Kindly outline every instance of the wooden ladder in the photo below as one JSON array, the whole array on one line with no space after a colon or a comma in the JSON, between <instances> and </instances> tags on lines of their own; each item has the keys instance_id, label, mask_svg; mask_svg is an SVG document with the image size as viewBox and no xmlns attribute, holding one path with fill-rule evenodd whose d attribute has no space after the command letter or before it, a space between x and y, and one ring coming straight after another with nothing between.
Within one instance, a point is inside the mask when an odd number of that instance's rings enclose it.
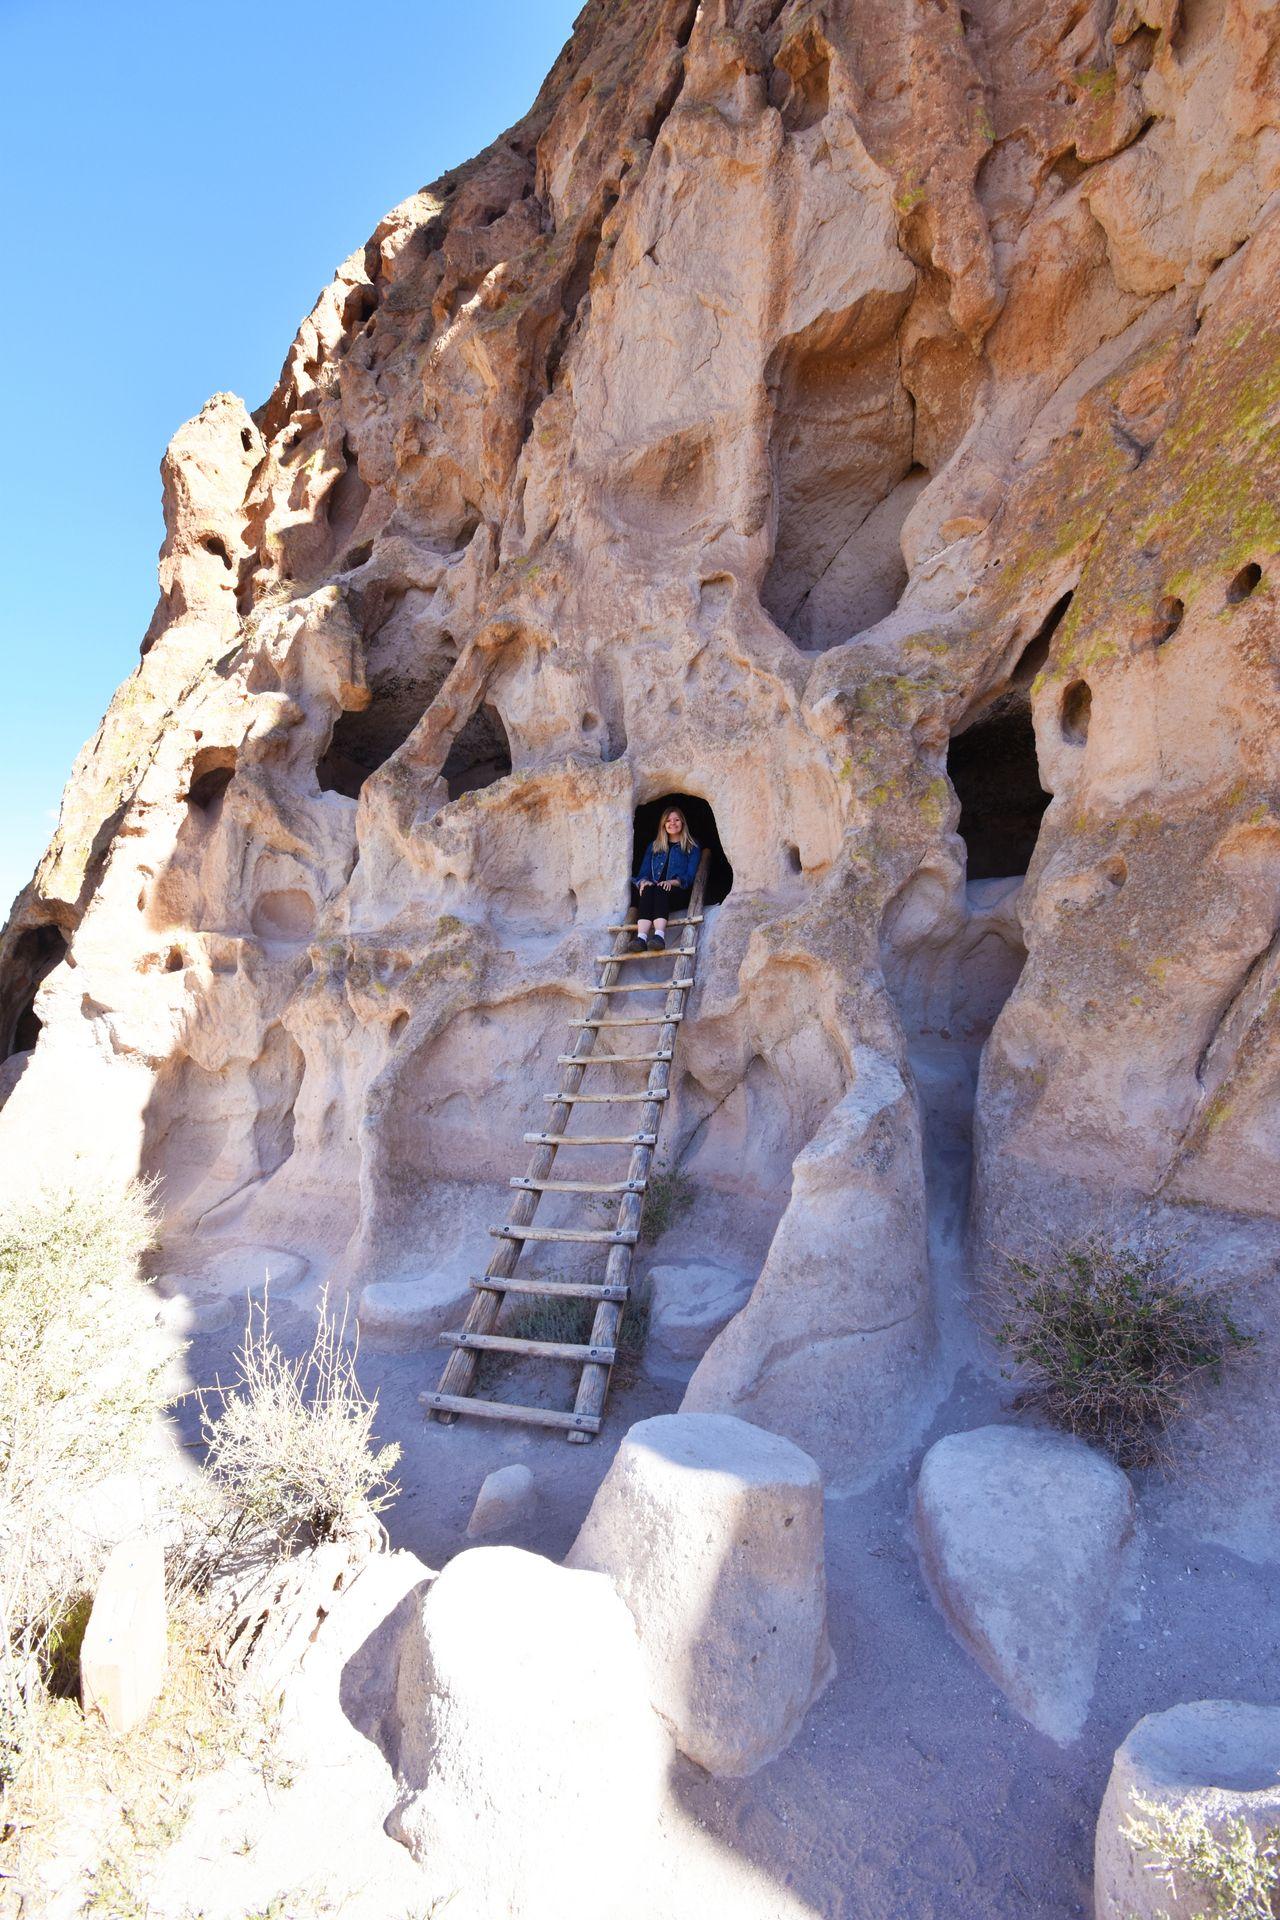
<instances>
[{"instance_id":1,"label":"wooden ladder","mask_svg":"<svg viewBox=\"0 0 1280 1920\"><path fill-rule=\"evenodd\" d=\"M461 1330L441 1337L453 1349L436 1390L419 1395L420 1403L435 1420L451 1425L461 1414L561 1428L571 1442L584 1443L600 1430L618 1335L630 1290L630 1272L663 1111L668 1098L676 1038L693 984L709 857L702 853L686 916L671 918L667 929L683 928L680 944L665 951L676 964L669 979L644 984L618 981L620 970L632 961L663 957L628 953L634 923L609 928L616 936L612 952L594 958L602 971L584 1018L571 1023L580 1031L572 1052L558 1056L563 1072L561 1088L546 1097L551 1107L546 1130L523 1136L535 1149L527 1173L509 1183L518 1191L506 1224L489 1229L499 1243L485 1275L469 1280L475 1294ZM565 1411L475 1398L473 1391L480 1355L492 1351L579 1363L581 1371L574 1407ZM520 1339L493 1332L507 1293L553 1299L588 1299L598 1303L587 1344ZM524 1245L549 1242L587 1243L609 1247L601 1280L565 1283L515 1275ZM613 1228L540 1228L533 1223L541 1196L544 1192L620 1196ZM557 1153L564 1147L630 1147L626 1176L606 1181L551 1178ZM636 1132L568 1132L576 1106L631 1104L642 1108ZM591 1093L580 1090L589 1068L623 1062L648 1066L647 1086L635 1093ZM654 1051L636 1053L594 1052L598 1035L621 1028L658 1029ZM661 1016L610 1015L611 996L666 991Z\"/></svg>"}]
</instances>

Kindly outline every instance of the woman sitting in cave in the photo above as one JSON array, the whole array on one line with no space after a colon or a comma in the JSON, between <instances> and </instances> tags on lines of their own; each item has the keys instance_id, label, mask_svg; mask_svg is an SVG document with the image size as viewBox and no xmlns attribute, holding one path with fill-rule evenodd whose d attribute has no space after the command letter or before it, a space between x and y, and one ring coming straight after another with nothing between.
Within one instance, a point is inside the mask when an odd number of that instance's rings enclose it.
<instances>
[{"instance_id":1,"label":"woman sitting in cave","mask_svg":"<svg viewBox=\"0 0 1280 1920\"><path fill-rule=\"evenodd\" d=\"M683 813L673 806L664 813L654 840L646 849L638 875L632 881L633 902L637 910L636 933L629 945L632 952L664 952L667 915L688 906L701 852L689 832Z\"/></svg>"}]
</instances>

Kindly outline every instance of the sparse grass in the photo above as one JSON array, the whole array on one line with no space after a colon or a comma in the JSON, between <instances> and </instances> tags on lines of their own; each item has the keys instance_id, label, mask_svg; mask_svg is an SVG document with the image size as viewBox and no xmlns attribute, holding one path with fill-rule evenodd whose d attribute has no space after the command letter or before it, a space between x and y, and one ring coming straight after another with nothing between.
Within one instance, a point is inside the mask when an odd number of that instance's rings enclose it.
<instances>
[{"instance_id":1,"label":"sparse grass","mask_svg":"<svg viewBox=\"0 0 1280 1920\"><path fill-rule=\"evenodd\" d=\"M510 1297L499 1326L502 1332L517 1338L585 1345L590 1339L597 1303L591 1300L521 1299ZM630 1385L639 1371L648 1335L651 1306L650 1290L647 1281L634 1283L623 1313L619 1332L613 1376L615 1385ZM549 1281L569 1279L569 1274L546 1275Z\"/></svg>"},{"instance_id":2,"label":"sparse grass","mask_svg":"<svg viewBox=\"0 0 1280 1920\"><path fill-rule=\"evenodd\" d=\"M1222 1294L1195 1287L1181 1273L1171 1248L1114 1245L1092 1238L1046 1251L1040 1259L1008 1259L992 1305L996 1340L1014 1361L1014 1376L1025 1382L1021 1403L1036 1407L1054 1424L1104 1448L1123 1467L1146 1465L1162 1457L1164 1436L1202 1382L1219 1380L1224 1363L1256 1344L1234 1321Z\"/></svg>"},{"instance_id":3,"label":"sparse grass","mask_svg":"<svg viewBox=\"0 0 1280 1920\"><path fill-rule=\"evenodd\" d=\"M1257 1839L1243 1818L1228 1819L1221 1831L1211 1827L1200 1808L1171 1809L1141 1798L1136 1802L1144 1818L1129 1820L1122 1831L1125 1838L1151 1855L1155 1872L1164 1882L1171 1898L1181 1902L1191 1895L1199 1904L1195 1920L1271 1920L1280 1908L1280 1828L1272 1829Z\"/></svg>"},{"instance_id":4,"label":"sparse grass","mask_svg":"<svg viewBox=\"0 0 1280 1920\"><path fill-rule=\"evenodd\" d=\"M675 1168L653 1175L650 1180L642 1218L643 1239L651 1243L659 1239L690 1210L694 1197L694 1182L683 1169Z\"/></svg>"},{"instance_id":5,"label":"sparse grass","mask_svg":"<svg viewBox=\"0 0 1280 1920\"><path fill-rule=\"evenodd\" d=\"M283 1551L297 1544L342 1537L359 1528L366 1515L384 1510L399 1490L390 1475L401 1453L397 1444L374 1448L372 1437L378 1402L363 1392L356 1371L358 1341L346 1342L346 1312L335 1318L322 1298L311 1348L296 1360L288 1360L271 1334L268 1302L252 1306L239 1352L237 1380L199 1395L209 1473L223 1489L238 1520L255 1533L271 1537Z\"/></svg>"}]
</instances>

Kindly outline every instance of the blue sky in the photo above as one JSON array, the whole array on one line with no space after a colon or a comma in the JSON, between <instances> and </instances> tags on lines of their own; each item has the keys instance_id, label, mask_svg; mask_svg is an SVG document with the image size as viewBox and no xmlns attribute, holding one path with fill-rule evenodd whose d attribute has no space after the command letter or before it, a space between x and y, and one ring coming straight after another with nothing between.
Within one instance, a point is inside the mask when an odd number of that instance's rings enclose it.
<instances>
[{"instance_id":1,"label":"blue sky","mask_svg":"<svg viewBox=\"0 0 1280 1920\"><path fill-rule=\"evenodd\" d=\"M366 240L383 211L481 148L525 111L568 34L581 0L372 0L360 7L323 0L168 0L0 0L0 234L6 266L0 337L6 443L0 484L0 923L48 839L70 763L133 665L156 598L155 564L162 533L158 465L169 436L214 391L231 389L255 408L270 392L295 329L341 259Z\"/></svg>"}]
</instances>

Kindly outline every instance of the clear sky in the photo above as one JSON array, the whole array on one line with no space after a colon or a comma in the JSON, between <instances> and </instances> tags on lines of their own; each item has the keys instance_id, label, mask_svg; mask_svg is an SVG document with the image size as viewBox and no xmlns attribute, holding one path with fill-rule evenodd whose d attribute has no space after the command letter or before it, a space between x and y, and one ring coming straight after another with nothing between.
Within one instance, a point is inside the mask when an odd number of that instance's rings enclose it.
<instances>
[{"instance_id":1,"label":"clear sky","mask_svg":"<svg viewBox=\"0 0 1280 1920\"><path fill-rule=\"evenodd\" d=\"M529 107L583 0L347 0L0 0L0 231L5 267L0 312L0 377L6 438L0 482L0 923L47 841L74 756L95 727L115 687L133 667L156 597L155 562L162 534L158 464L170 434L217 390L234 390L253 409L269 395L296 327L338 264L400 199L485 146Z\"/></svg>"}]
</instances>

